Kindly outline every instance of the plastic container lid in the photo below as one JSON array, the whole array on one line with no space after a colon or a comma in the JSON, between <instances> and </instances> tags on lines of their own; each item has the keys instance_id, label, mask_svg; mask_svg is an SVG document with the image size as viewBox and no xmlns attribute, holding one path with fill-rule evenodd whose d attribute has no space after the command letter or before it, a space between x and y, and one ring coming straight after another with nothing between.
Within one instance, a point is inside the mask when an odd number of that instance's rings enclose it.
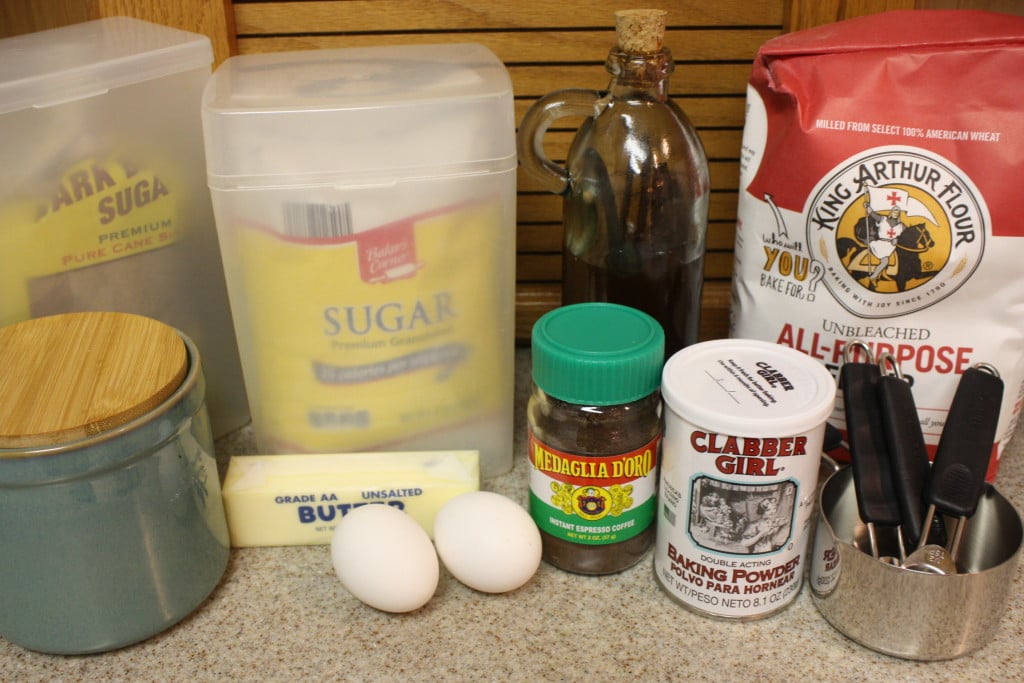
<instances>
[{"instance_id":1,"label":"plastic container lid","mask_svg":"<svg viewBox=\"0 0 1024 683\"><path fill-rule=\"evenodd\" d=\"M32 107L41 108L106 93L110 89L150 80L199 67L209 67L213 60L212 46L206 36L126 17L111 17L0 40L0 114Z\"/></svg>"},{"instance_id":2,"label":"plastic container lid","mask_svg":"<svg viewBox=\"0 0 1024 683\"><path fill-rule=\"evenodd\" d=\"M646 313L623 305L604 303L581 303L555 309L545 314L535 323L532 333L533 380L545 393L568 403L605 406L633 402L658 390L664 353L664 333L659 323Z\"/></svg>"},{"instance_id":3,"label":"plastic container lid","mask_svg":"<svg viewBox=\"0 0 1024 683\"><path fill-rule=\"evenodd\" d=\"M753 435L779 437L804 433L822 425L833 410L837 384L827 369L809 356L784 346L762 341L743 339L724 339L698 343L675 353L665 365L662 382L662 395L667 406L679 416L700 427L723 434L740 436Z\"/></svg>"},{"instance_id":4,"label":"plastic container lid","mask_svg":"<svg viewBox=\"0 0 1024 683\"><path fill-rule=\"evenodd\" d=\"M515 125L511 81L501 61L483 45L470 44L389 46L245 55L229 58L217 69L203 94L203 116L209 185L216 189L303 184L378 184L400 179L514 170L516 164Z\"/></svg>"}]
</instances>

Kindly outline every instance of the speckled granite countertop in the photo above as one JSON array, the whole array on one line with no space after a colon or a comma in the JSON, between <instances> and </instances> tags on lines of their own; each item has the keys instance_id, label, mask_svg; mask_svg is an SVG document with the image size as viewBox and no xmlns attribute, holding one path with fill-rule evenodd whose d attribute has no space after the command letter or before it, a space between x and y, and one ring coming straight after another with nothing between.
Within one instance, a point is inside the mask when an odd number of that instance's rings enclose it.
<instances>
[{"instance_id":1,"label":"speckled granite countertop","mask_svg":"<svg viewBox=\"0 0 1024 683\"><path fill-rule=\"evenodd\" d=\"M805 587L792 606L770 618L748 623L709 620L676 605L654 581L651 557L621 574L602 577L575 576L544 564L529 584L509 595L489 595L473 592L443 572L435 598L419 612L397 616L374 611L349 595L335 578L327 546L234 549L224 578L207 602L182 623L140 644L103 655L68 657L35 654L0 639L0 680L119 680L144 681L273 680L434 681L438 680L533 681L631 680L650 681L735 680L940 681L1003 681L1024 679L1024 563L1019 567L1007 609L995 639L979 652L947 662L917 663L876 654L841 636L819 615ZM517 350L516 465L512 472L482 484L525 504L528 477L524 443L528 352ZM1000 491L1020 509L1024 506L1024 440L1018 435L1006 451L997 482ZM251 451L251 433L246 429L218 441L218 457Z\"/></svg>"}]
</instances>

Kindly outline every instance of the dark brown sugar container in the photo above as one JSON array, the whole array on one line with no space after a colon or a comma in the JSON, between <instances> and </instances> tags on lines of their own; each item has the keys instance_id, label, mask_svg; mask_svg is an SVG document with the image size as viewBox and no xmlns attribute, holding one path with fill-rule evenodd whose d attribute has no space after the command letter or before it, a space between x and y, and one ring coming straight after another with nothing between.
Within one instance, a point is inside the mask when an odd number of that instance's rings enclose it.
<instances>
[{"instance_id":1,"label":"dark brown sugar container","mask_svg":"<svg viewBox=\"0 0 1024 683\"><path fill-rule=\"evenodd\" d=\"M541 531L544 561L564 570L594 575L618 572L638 562L653 543L658 461L663 430L660 385L665 335L657 320L638 310L617 304L583 303L558 308L539 318L532 331L533 389L528 405L530 476L530 512Z\"/></svg>"}]
</instances>

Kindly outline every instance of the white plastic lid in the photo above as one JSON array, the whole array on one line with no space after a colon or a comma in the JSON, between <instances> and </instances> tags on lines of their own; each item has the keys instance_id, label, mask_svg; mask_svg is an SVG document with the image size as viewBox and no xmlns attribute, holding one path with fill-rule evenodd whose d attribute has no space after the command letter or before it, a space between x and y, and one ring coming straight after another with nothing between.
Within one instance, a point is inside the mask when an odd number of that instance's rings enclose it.
<instances>
[{"instance_id":1,"label":"white plastic lid","mask_svg":"<svg viewBox=\"0 0 1024 683\"><path fill-rule=\"evenodd\" d=\"M515 127L511 82L503 63L482 44L385 46L245 55L228 58L211 77L203 97L203 120L209 182L215 188L342 182L379 183L397 179L502 171L516 168Z\"/></svg>"},{"instance_id":2,"label":"white plastic lid","mask_svg":"<svg viewBox=\"0 0 1024 683\"><path fill-rule=\"evenodd\" d=\"M106 93L110 89L154 79L198 67L209 67L213 59L212 46L206 36L126 17L111 17L0 40L0 114L32 107L40 108Z\"/></svg>"},{"instance_id":3,"label":"white plastic lid","mask_svg":"<svg viewBox=\"0 0 1024 683\"><path fill-rule=\"evenodd\" d=\"M725 339L705 342L686 347L668 360L663 371L662 392L666 405L679 416L704 429L728 435L780 437L804 433L822 425L833 410L837 384L827 369L811 357L787 347L763 341L743 339Z\"/></svg>"}]
</instances>

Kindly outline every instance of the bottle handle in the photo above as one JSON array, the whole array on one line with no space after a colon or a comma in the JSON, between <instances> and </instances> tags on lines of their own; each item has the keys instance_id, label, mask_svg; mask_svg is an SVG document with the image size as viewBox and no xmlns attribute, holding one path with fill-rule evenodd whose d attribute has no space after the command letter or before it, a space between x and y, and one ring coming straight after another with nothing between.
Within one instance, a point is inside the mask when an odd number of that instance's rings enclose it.
<instances>
[{"instance_id":1,"label":"bottle handle","mask_svg":"<svg viewBox=\"0 0 1024 683\"><path fill-rule=\"evenodd\" d=\"M564 89L543 96L536 101L525 114L520 124L517 134L517 143L520 162L525 170L542 183L544 189L557 194L565 193L570 181L568 170L550 160L544 152L543 137L552 123L559 119L574 116L596 117L601 111L599 103L603 94L593 90L577 89Z\"/></svg>"}]
</instances>

